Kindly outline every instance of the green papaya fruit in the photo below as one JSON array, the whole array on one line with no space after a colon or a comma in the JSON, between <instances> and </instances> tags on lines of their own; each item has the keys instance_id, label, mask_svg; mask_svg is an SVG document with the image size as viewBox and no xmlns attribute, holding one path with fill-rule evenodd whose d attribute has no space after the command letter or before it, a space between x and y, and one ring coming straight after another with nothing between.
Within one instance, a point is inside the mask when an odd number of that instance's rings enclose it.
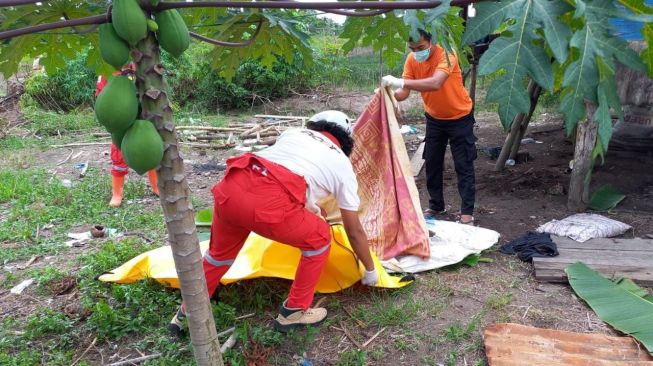
<instances>
[{"instance_id":1,"label":"green papaya fruit","mask_svg":"<svg viewBox=\"0 0 653 366\"><path fill-rule=\"evenodd\" d=\"M179 57L188 47L190 43L190 35L187 27L182 17L176 9L169 9L155 14L155 19L158 26L157 36L161 47L175 57Z\"/></svg>"},{"instance_id":2,"label":"green papaya fruit","mask_svg":"<svg viewBox=\"0 0 653 366\"><path fill-rule=\"evenodd\" d=\"M147 33L147 20L143 11L139 6L136 0L114 0L111 14L113 26L117 34L124 40L131 45L134 45L145 37Z\"/></svg>"},{"instance_id":3,"label":"green papaya fruit","mask_svg":"<svg viewBox=\"0 0 653 366\"><path fill-rule=\"evenodd\" d=\"M125 64L128 62L130 49L128 45L119 37L110 23L99 26L100 53L104 61L118 70Z\"/></svg>"},{"instance_id":4,"label":"green papaya fruit","mask_svg":"<svg viewBox=\"0 0 653 366\"><path fill-rule=\"evenodd\" d=\"M136 120L132 126L127 131L122 139L121 150L124 159L128 166L134 170L139 174L143 174L159 165L163 156L164 150L163 142L158 132L152 123L146 120Z\"/></svg>"},{"instance_id":5,"label":"green papaya fruit","mask_svg":"<svg viewBox=\"0 0 653 366\"><path fill-rule=\"evenodd\" d=\"M147 26L149 31L156 32L158 29L158 25L155 20L149 19L147 21Z\"/></svg>"},{"instance_id":6,"label":"green papaya fruit","mask_svg":"<svg viewBox=\"0 0 653 366\"><path fill-rule=\"evenodd\" d=\"M120 150L122 141L126 132L126 130L124 131L119 131L111 133L111 139L113 144Z\"/></svg>"},{"instance_id":7,"label":"green papaya fruit","mask_svg":"<svg viewBox=\"0 0 653 366\"><path fill-rule=\"evenodd\" d=\"M95 104L95 113L99 122L111 133L127 130L138 116L138 112L139 104L134 83L126 76L113 76L109 81L97 98Z\"/></svg>"}]
</instances>

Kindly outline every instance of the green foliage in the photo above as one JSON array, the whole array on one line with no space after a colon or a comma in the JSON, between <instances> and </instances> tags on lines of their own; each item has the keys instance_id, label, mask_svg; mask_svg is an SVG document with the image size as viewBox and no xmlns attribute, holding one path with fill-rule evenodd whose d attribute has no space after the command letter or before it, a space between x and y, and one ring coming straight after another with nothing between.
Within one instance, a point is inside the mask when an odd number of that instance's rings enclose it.
<instances>
[{"instance_id":1,"label":"green foliage","mask_svg":"<svg viewBox=\"0 0 653 366\"><path fill-rule=\"evenodd\" d=\"M644 14L651 10L639 0L622 0L636 15L616 8L612 0L600 0L567 2L543 0L504 0L498 3L484 3L478 5L477 16L470 20L462 42L470 42L496 31L502 24L507 26L501 37L492 42L487 52L481 57L478 74L484 75L502 71L490 88L487 99L499 103L499 114L504 128L508 128L517 114L528 112L530 104L526 89L526 79L533 79L547 91L554 91L553 71L562 76L560 109L564 113L567 132L571 134L578 122L586 117L585 103L589 102L598 105L594 119L599 125L598 154L603 154L607 149L612 129L609 108L621 115L621 109L615 86L615 60L636 70L645 71L645 65L635 52L628 47L627 43L610 34L608 19L616 17L649 21L653 18Z\"/></svg>"},{"instance_id":2,"label":"green foliage","mask_svg":"<svg viewBox=\"0 0 653 366\"><path fill-rule=\"evenodd\" d=\"M336 366L363 366L367 365L367 352L360 350L352 350L341 353Z\"/></svg>"},{"instance_id":3,"label":"green foliage","mask_svg":"<svg viewBox=\"0 0 653 366\"><path fill-rule=\"evenodd\" d=\"M611 185L604 185L595 191L592 195L590 201L587 205L590 209L598 211L607 211L612 209L618 205L626 196Z\"/></svg>"},{"instance_id":4,"label":"green foliage","mask_svg":"<svg viewBox=\"0 0 653 366\"><path fill-rule=\"evenodd\" d=\"M65 66L59 70L48 74L44 72L38 72L32 75L27 81L25 87L25 96L30 98L36 105L45 110L68 112L79 108L92 106L95 87L95 72L86 65L87 57L87 53L82 52L73 56L70 60L65 62Z\"/></svg>"},{"instance_id":5,"label":"green foliage","mask_svg":"<svg viewBox=\"0 0 653 366\"><path fill-rule=\"evenodd\" d=\"M26 336L30 339L38 337L47 334L63 334L69 331L73 327L74 321L70 319L64 314L53 310L49 308L43 308L31 314L27 319L26 328Z\"/></svg>"},{"instance_id":6,"label":"green foliage","mask_svg":"<svg viewBox=\"0 0 653 366\"><path fill-rule=\"evenodd\" d=\"M193 44L181 57L175 59L164 53L163 58L165 66L175 72L168 79L170 90L169 95L173 103L181 108L208 113L222 112L233 109L249 107L273 99L287 96L291 88L301 88L304 84L306 71L301 69L301 63L289 64L281 59L270 68L266 68L258 60L243 60L236 71L236 75L230 81L224 78L212 68L212 47L204 44L198 45Z\"/></svg>"},{"instance_id":7,"label":"green foliage","mask_svg":"<svg viewBox=\"0 0 653 366\"><path fill-rule=\"evenodd\" d=\"M348 17L340 37L348 40L343 46L344 52L349 52L359 46L366 47L371 46L374 52L381 52L383 59L390 67L394 67L402 63L406 48L406 43L410 37L415 39L419 38L418 29L423 29L428 31L432 34L434 43L438 43L448 50L461 54L459 41L463 31L462 20L458 15L460 8L449 6L450 1L443 1L439 7L422 11L408 10L398 10L375 17ZM464 62L464 56L460 60Z\"/></svg>"},{"instance_id":8,"label":"green foliage","mask_svg":"<svg viewBox=\"0 0 653 366\"><path fill-rule=\"evenodd\" d=\"M228 80L237 75L237 71L241 64L242 60L250 59L259 61L261 65L267 68L272 68L278 60L283 60L288 64L302 63L306 67L310 67L312 63L312 55L308 40L308 35L298 29L298 21L286 18L278 12L263 10L250 10L252 11L233 12L227 17L220 19L219 24L211 35L217 39L232 42L244 42L250 40L255 34L257 27L261 27L258 35L250 46L233 48L225 47L216 47L210 54L213 67L218 70L221 76Z\"/></svg>"},{"instance_id":9,"label":"green foliage","mask_svg":"<svg viewBox=\"0 0 653 366\"><path fill-rule=\"evenodd\" d=\"M39 108L29 106L22 109L23 117L29 121L28 128L36 134L43 136L56 136L68 134L78 136L78 132L86 130L87 131L101 127L91 110L83 110L72 113L64 113L48 111L44 111Z\"/></svg>"},{"instance_id":10,"label":"green foliage","mask_svg":"<svg viewBox=\"0 0 653 366\"><path fill-rule=\"evenodd\" d=\"M498 4L482 3L478 5L477 16L469 21L468 27L462 41L468 43L475 41L493 32L507 19L514 20L503 35L491 43L490 47L482 56L479 65L479 75L487 75L503 69L505 73L494 81L488 92L487 101L499 103L499 115L505 129L509 128L515 116L520 113L528 113L530 106L530 100L526 90L527 78L535 80L540 86L549 91L553 90L553 74L548 55L542 45L543 39L540 32L544 33L544 38L558 61L563 63L567 56L567 41L570 31L557 19L571 8L563 2L543 0L504 0Z\"/></svg>"},{"instance_id":11,"label":"green foliage","mask_svg":"<svg viewBox=\"0 0 653 366\"><path fill-rule=\"evenodd\" d=\"M618 284L604 277L580 261L565 268L572 289L595 311L599 318L616 329L635 338L653 355L653 303L645 298L641 297L644 293L640 291L635 291L631 284Z\"/></svg>"}]
</instances>

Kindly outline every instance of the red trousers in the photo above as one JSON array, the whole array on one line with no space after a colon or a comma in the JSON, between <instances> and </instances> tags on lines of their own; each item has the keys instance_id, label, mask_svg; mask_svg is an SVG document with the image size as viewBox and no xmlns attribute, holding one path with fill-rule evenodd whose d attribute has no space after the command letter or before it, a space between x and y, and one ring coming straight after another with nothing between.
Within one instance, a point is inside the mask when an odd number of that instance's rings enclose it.
<instances>
[{"instance_id":1,"label":"red trousers","mask_svg":"<svg viewBox=\"0 0 653 366\"><path fill-rule=\"evenodd\" d=\"M111 176L122 177L128 174L129 169L123 158L121 151L112 142L110 152L112 164L111 171Z\"/></svg>"},{"instance_id":2,"label":"red trousers","mask_svg":"<svg viewBox=\"0 0 653 366\"><path fill-rule=\"evenodd\" d=\"M303 178L281 166L251 154L246 154L229 160L226 176L212 188L215 202L209 249L204 254L203 263L209 297L213 294L223 276L234 261L251 231L267 238L298 248L302 253L286 304L288 308L309 308L313 300L315 287L328 257L331 239L330 227L325 221L304 207L306 191L306 184Z\"/></svg>"}]
</instances>

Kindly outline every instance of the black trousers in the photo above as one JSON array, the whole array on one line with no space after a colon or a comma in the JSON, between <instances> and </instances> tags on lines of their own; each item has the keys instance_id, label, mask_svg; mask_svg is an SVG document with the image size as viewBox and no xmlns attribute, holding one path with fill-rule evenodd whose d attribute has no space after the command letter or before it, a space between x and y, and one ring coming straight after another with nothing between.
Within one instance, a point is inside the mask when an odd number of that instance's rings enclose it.
<instances>
[{"instance_id":1,"label":"black trousers","mask_svg":"<svg viewBox=\"0 0 653 366\"><path fill-rule=\"evenodd\" d=\"M461 197L461 214L468 215L473 214L475 199L475 184L474 161L477 157L475 142L476 138L473 132L474 120L473 112L468 115L456 120L437 120L426 114L426 135L423 156L425 163L427 189L430 197L429 208L440 212L445 209L443 193L443 180L444 160L447 144L450 145L458 181L458 190Z\"/></svg>"}]
</instances>

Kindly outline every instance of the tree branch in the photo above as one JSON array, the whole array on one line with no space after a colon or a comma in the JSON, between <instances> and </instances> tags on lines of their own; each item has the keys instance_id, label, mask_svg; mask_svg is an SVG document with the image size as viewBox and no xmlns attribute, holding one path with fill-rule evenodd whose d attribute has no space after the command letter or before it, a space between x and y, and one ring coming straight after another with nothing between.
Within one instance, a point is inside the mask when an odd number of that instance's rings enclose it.
<instances>
[{"instance_id":1,"label":"tree branch","mask_svg":"<svg viewBox=\"0 0 653 366\"><path fill-rule=\"evenodd\" d=\"M95 24L84 30L81 30L75 27L76 26L71 26L72 29L74 33L81 35L89 33L94 31L98 28L100 24ZM63 12L62 14L65 20L69 21L71 20L66 13L67 12Z\"/></svg>"},{"instance_id":2,"label":"tree branch","mask_svg":"<svg viewBox=\"0 0 653 366\"><path fill-rule=\"evenodd\" d=\"M0 32L0 40L2 40L19 36L48 30L84 25L101 24L108 22L107 15L104 14L70 20L65 20L53 23L49 23L26 27L8 31Z\"/></svg>"},{"instance_id":3,"label":"tree branch","mask_svg":"<svg viewBox=\"0 0 653 366\"><path fill-rule=\"evenodd\" d=\"M360 12L341 10L334 9L330 9L328 10L321 10L325 13L329 13L347 16L359 16L357 17L374 16L384 14L389 12L393 10L391 9L381 9L369 11Z\"/></svg>"},{"instance_id":4,"label":"tree branch","mask_svg":"<svg viewBox=\"0 0 653 366\"><path fill-rule=\"evenodd\" d=\"M328 2L299 2L284 0L282 1L266 1L258 2L236 1L214 1L192 2L160 2L157 7L149 9L158 11L162 10L195 7L255 8L280 8L320 10L337 14L352 16L368 16L382 14L383 12L372 11L366 12L347 12L332 8L335 4ZM7 39L23 35L55 29L85 25L101 24L109 22L108 15L105 14L32 26L0 32L0 40ZM441 5L441 1L411 1L399 2L371 1L359 2L347 1L337 3L339 9L374 9L386 11L402 9L422 9L435 8ZM39 2L32 0L4 0L0 5L5 6L11 6L31 4ZM489 0L451 0L450 6L462 6Z\"/></svg>"},{"instance_id":5,"label":"tree branch","mask_svg":"<svg viewBox=\"0 0 653 366\"><path fill-rule=\"evenodd\" d=\"M239 1L213 1L191 2L162 2L157 5L156 10L161 10L177 8L202 7L220 7L243 8L278 8L301 9L324 10L333 10L334 3L321 1L303 2L298 2L291 0L283 0L281 1L263 1L259 2ZM415 1L397 2L375 1L355 2L353 1L337 2L338 8L343 9L422 9L435 8L441 5L442 1ZM454 0L451 5L456 5L453 3L467 3L476 1L464 0Z\"/></svg>"},{"instance_id":6,"label":"tree branch","mask_svg":"<svg viewBox=\"0 0 653 366\"><path fill-rule=\"evenodd\" d=\"M258 22L257 27L254 33L250 39L242 42L235 42L221 41L201 35L193 32L189 32L192 37L211 44L219 46L232 47L244 47L252 44L258 35L262 27L263 21L261 18Z\"/></svg>"}]
</instances>

